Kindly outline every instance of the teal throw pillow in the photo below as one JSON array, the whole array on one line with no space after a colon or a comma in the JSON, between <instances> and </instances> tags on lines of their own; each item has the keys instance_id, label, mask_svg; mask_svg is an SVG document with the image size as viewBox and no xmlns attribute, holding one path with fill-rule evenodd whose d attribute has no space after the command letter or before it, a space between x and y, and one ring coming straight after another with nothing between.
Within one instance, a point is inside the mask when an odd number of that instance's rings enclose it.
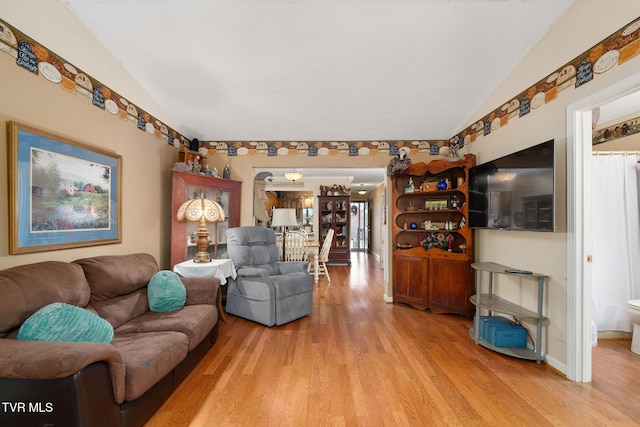
<instances>
[{"instance_id":1,"label":"teal throw pillow","mask_svg":"<svg viewBox=\"0 0 640 427\"><path fill-rule=\"evenodd\" d=\"M148 299L150 310L154 312L168 312L177 310L183 307L186 302L186 290L184 285L176 273L166 270L162 270L153 275L147 287L148 295Z\"/></svg>"},{"instance_id":2,"label":"teal throw pillow","mask_svg":"<svg viewBox=\"0 0 640 427\"><path fill-rule=\"evenodd\" d=\"M111 343L114 333L112 325L94 313L86 309L76 306L63 303L53 303L43 307L31 315L21 326L17 336L18 340L26 340L56 342L90 342Z\"/></svg>"}]
</instances>

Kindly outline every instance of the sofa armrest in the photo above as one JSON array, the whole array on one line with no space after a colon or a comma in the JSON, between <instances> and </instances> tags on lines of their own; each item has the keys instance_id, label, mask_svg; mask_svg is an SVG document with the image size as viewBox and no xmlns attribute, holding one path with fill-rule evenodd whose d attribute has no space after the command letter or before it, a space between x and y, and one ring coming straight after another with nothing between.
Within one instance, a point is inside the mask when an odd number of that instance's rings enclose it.
<instances>
[{"instance_id":1,"label":"sofa armrest","mask_svg":"<svg viewBox=\"0 0 640 427\"><path fill-rule=\"evenodd\" d=\"M308 262L304 261L286 261L284 262L279 262L278 265L281 274L284 275L297 272L308 272Z\"/></svg>"},{"instance_id":2,"label":"sofa armrest","mask_svg":"<svg viewBox=\"0 0 640 427\"><path fill-rule=\"evenodd\" d=\"M185 286L187 299L186 300L186 305L196 305L201 304L216 305L216 300L220 286L220 281L218 278L210 277L199 277L195 278L179 277Z\"/></svg>"},{"instance_id":3,"label":"sofa armrest","mask_svg":"<svg viewBox=\"0 0 640 427\"><path fill-rule=\"evenodd\" d=\"M123 355L114 345L102 343L74 342L53 342L31 341L12 339L0 339L0 377L24 379L54 379L67 377L76 373L95 362L104 361L108 363L115 398L118 403L123 403L125 394L125 369Z\"/></svg>"}]
</instances>

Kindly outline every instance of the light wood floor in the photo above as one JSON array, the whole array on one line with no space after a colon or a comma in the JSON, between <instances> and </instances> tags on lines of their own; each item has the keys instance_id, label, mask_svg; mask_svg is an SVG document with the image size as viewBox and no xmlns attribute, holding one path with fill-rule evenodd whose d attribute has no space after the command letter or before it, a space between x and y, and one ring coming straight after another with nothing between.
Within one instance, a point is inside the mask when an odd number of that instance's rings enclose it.
<instances>
[{"instance_id":1,"label":"light wood floor","mask_svg":"<svg viewBox=\"0 0 640 427\"><path fill-rule=\"evenodd\" d=\"M430 313L383 302L382 270L374 258L361 253L353 255L352 267L330 267L331 282L321 279L314 292L313 315L283 326L269 328L229 315L227 323L221 323L218 341L199 365L148 422L146 426L431 426L621 426L640 425L640 357L631 352L629 340L601 340L593 352L594 370L592 384L570 382L549 367L500 355L474 344L468 334L471 322L454 316Z\"/></svg>"}]
</instances>

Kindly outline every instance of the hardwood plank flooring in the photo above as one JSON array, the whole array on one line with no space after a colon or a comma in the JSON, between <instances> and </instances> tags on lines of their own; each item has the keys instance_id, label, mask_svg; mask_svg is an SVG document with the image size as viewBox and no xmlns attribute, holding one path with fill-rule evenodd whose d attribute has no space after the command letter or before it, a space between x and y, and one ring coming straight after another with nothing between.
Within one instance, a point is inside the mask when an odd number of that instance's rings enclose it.
<instances>
[{"instance_id":1,"label":"hardwood plank flooring","mask_svg":"<svg viewBox=\"0 0 640 427\"><path fill-rule=\"evenodd\" d=\"M314 290L313 314L283 326L270 328L230 315L220 326L218 341L196 368L148 422L146 426L458 426L623 426L640 425L640 356L630 352L630 340L601 340L593 352L593 382L589 384L573 383L549 367L497 354L473 343L468 332L472 322L455 316L438 314L383 302L382 270L374 257L354 252L352 267L330 267L331 283L322 278Z\"/></svg>"}]
</instances>

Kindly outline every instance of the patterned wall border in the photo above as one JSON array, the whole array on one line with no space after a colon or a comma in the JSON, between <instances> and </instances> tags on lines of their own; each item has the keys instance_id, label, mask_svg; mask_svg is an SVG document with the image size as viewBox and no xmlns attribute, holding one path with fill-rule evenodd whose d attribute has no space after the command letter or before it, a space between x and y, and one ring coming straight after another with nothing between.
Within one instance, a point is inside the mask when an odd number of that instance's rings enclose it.
<instances>
[{"instance_id":1,"label":"patterned wall border","mask_svg":"<svg viewBox=\"0 0 640 427\"><path fill-rule=\"evenodd\" d=\"M593 145L599 144L612 141L640 133L640 117L636 117L625 121L597 130L593 138Z\"/></svg>"},{"instance_id":2,"label":"patterned wall border","mask_svg":"<svg viewBox=\"0 0 640 427\"><path fill-rule=\"evenodd\" d=\"M324 156L338 154L353 156L363 156L381 154L393 156L406 149L408 153L427 153L431 155L455 154L461 148L507 125L512 121L526 115L548 103L553 102L564 89L581 87L617 65L622 65L640 54L640 16L611 35L471 125L447 141L326 141L309 142L281 141L216 141L199 143L207 154L234 156L251 154ZM189 140L180 134L104 85L15 28L0 19L0 50L16 58L17 65L35 74L40 74L49 81L74 94L81 94L91 100L91 104L136 125L140 130L151 134L177 148L189 148Z\"/></svg>"},{"instance_id":3,"label":"patterned wall border","mask_svg":"<svg viewBox=\"0 0 640 427\"><path fill-rule=\"evenodd\" d=\"M365 156L382 154L390 156L397 156L401 151L406 154L417 153L426 153L432 155L450 155L450 148L447 141L441 140L412 140L399 140L395 141L302 141L298 142L292 141L256 141L248 142L244 141L200 142L207 151L202 153L218 155L240 156L260 154L270 156L304 155L309 156L329 156L338 154L352 156Z\"/></svg>"},{"instance_id":4,"label":"patterned wall border","mask_svg":"<svg viewBox=\"0 0 640 427\"><path fill-rule=\"evenodd\" d=\"M631 22L547 76L451 138L449 143L460 147L476 141L480 138L507 125L513 120L524 116L555 100L562 91L570 88L576 89L588 83L618 65L622 65L640 54L640 16Z\"/></svg>"},{"instance_id":5,"label":"patterned wall border","mask_svg":"<svg viewBox=\"0 0 640 427\"><path fill-rule=\"evenodd\" d=\"M188 139L176 131L168 127L149 113L136 106L125 98L58 55L4 21L0 20L0 51L5 52L16 59L16 65L32 73L43 77L50 82L59 86L70 93L84 95L92 105L136 125L138 129L165 141L172 146L188 145Z\"/></svg>"}]
</instances>

